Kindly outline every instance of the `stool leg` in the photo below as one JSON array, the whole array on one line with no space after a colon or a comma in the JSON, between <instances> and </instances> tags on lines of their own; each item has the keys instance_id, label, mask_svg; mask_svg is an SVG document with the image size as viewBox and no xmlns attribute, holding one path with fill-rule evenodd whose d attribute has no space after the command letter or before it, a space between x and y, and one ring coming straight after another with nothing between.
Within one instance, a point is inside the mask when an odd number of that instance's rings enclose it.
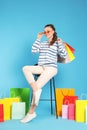
<instances>
[{"instance_id":1,"label":"stool leg","mask_svg":"<svg viewBox=\"0 0 87 130\"><path fill-rule=\"evenodd\" d=\"M53 76L53 84L54 92L55 104L56 114L56 118L58 118L57 109L56 98L56 94L55 85L55 81Z\"/></svg>"},{"instance_id":2,"label":"stool leg","mask_svg":"<svg viewBox=\"0 0 87 130\"><path fill-rule=\"evenodd\" d=\"M52 79L50 79L50 92L51 104L51 114L53 114L53 110L52 101Z\"/></svg>"}]
</instances>

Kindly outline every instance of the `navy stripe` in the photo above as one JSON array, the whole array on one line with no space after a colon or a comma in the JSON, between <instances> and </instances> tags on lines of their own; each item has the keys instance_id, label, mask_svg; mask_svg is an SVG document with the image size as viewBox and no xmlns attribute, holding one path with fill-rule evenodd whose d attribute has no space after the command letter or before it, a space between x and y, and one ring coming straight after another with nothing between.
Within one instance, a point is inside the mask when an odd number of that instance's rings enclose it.
<instances>
[{"instance_id":1,"label":"navy stripe","mask_svg":"<svg viewBox=\"0 0 87 130\"><path fill-rule=\"evenodd\" d=\"M57 53L62 57L64 57L65 58L67 54L65 47L62 43L60 43L56 44L56 42L52 45L49 47L49 43L47 42L42 42L42 43L38 40L36 40L32 47L32 52L36 51L34 52L38 51L37 52L39 51L40 55L39 56L38 64L41 65L47 65L55 67L57 67Z\"/></svg>"}]
</instances>

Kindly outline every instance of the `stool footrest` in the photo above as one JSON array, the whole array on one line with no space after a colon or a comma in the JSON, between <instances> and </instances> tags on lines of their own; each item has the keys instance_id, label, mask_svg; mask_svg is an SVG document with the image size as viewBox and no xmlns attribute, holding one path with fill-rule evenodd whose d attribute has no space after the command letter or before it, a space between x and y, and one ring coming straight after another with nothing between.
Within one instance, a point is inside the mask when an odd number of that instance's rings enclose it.
<instances>
[{"instance_id":1,"label":"stool footrest","mask_svg":"<svg viewBox=\"0 0 87 130\"><path fill-rule=\"evenodd\" d=\"M50 99L40 99L40 101L51 101ZM54 101L56 100L54 99L52 99L52 101Z\"/></svg>"}]
</instances>

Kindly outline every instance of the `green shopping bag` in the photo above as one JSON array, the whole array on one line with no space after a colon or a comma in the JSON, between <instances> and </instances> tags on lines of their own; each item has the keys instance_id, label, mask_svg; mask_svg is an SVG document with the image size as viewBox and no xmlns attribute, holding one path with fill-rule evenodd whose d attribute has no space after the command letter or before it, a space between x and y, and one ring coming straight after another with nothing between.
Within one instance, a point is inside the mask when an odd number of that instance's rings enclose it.
<instances>
[{"instance_id":1,"label":"green shopping bag","mask_svg":"<svg viewBox=\"0 0 87 130\"><path fill-rule=\"evenodd\" d=\"M26 108L26 114L29 110L30 104L30 88L10 88L10 97L20 97L20 101L23 102L25 102Z\"/></svg>"},{"instance_id":2,"label":"green shopping bag","mask_svg":"<svg viewBox=\"0 0 87 130\"><path fill-rule=\"evenodd\" d=\"M12 104L12 119L20 119L24 118L25 114L25 102L17 102L19 103L15 102Z\"/></svg>"}]
</instances>

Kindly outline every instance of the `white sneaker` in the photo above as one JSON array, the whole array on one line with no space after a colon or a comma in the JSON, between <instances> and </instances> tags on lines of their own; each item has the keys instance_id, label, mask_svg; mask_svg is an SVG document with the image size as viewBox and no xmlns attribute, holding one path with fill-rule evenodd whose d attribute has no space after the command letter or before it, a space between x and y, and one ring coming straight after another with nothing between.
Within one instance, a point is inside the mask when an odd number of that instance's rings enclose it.
<instances>
[{"instance_id":1,"label":"white sneaker","mask_svg":"<svg viewBox=\"0 0 87 130\"><path fill-rule=\"evenodd\" d=\"M34 92L35 101L35 105L38 105L40 97L42 90L43 89L38 89L38 90Z\"/></svg>"},{"instance_id":2,"label":"white sneaker","mask_svg":"<svg viewBox=\"0 0 87 130\"><path fill-rule=\"evenodd\" d=\"M19 122L23 123L26 123L32 120L37 116L35 112L32 114L27 113L27 115Z\"/></svg>"}]
</instances>

